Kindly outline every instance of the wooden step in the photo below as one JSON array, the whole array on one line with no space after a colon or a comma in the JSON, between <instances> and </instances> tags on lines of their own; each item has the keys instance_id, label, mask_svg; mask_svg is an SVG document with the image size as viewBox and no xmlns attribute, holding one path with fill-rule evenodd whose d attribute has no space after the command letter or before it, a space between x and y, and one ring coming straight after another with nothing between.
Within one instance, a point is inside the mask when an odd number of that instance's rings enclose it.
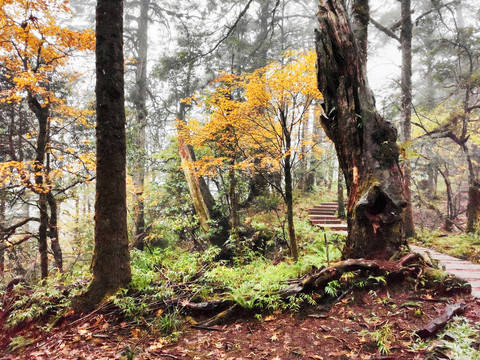
<instances>
[{"instance_id":1,"label":"wooden step","mask_svg":"<svg viewBox=\"0 0 480 360\"><path fill-rule=\"evenodd\" d=\"M347 224L319 224L315 225L326 230L337 231L347 231L348 229L348 228Z\"/></svg>"},{"instance_id":2,"label":"wooden step","mask_svg":"<svg viewBox=\"0 0 480 360\"><path fill-rule=\"evenodd\" d=\"M339 207L336 205L327 205L321 204L323 205L315 205L314 204L313 209L336 209Z\"/></svg>"},{"instance_id":3,"label":"wooden step","mask_svg":"<svg viewBox=\"0 0 480 360\"><path fill-rule=\"evenodd\" d=\"M308 212L308 214L313 215L334 215L336 214L336 210L331 210L313 209L309 209Z\"/></svg>"},{"instance_id":4,"label":"wooden step","mask_svg":"<svg viewBox=\"0 0 480 360\"><path fill-rule=\"evenodd\" d=\"M342 221L340 219L334 220L316 219L311 219L311 223L314 225L325 224L342 224Z\"/></svg>"},{"instance_id":5,"label":"wooden step","mask_svg":"<svg viewBox=\"0 0 480 360\"><path fill-rule=\"evenodd\" d=\"M310 220L338 220L339 218L337 216L333 215L320 215L313 214L309 215Z\"/></svg>"}]
</instances>

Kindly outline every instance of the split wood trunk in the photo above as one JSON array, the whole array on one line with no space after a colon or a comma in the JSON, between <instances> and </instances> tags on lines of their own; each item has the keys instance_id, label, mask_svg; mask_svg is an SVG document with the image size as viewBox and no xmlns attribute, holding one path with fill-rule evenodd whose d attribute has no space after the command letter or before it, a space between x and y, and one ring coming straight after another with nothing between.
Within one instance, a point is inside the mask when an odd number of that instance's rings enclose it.
<instances>
[{"instance_id":1,"label":"split wood trunk","mask_svg":"<svg viewBox=\"0 0 480 360\"><path fill-rule=\"evenodd\" d=\"M393 126L382 118L375 108L375 101L366 79L362 57L344 7L341 1L320 0L318 17L320 27L316 34L318 86L324 97L322 124L327 135L334 142L340 166L344 174L349 197L348 201L347 218L349 231L342 258L372 258L389 259L405 242L402 231L403 225L403 210L406 205L402 190L402 177L398 162L399 150L396 143L397 133Z\"/></svg>"}]
</instances>

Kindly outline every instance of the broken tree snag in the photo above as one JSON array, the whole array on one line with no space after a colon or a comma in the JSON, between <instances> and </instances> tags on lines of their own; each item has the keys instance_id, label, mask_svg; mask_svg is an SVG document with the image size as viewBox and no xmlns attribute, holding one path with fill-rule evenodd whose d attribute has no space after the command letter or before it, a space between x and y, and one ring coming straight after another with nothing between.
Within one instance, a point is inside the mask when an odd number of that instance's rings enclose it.
<instances>
[{"instance_id":1,"label":"broken tree snag","mask_svg":"<svg viewBox=\"0 0 480 360\"><path fill-rule=\"evenodd\" d=\"M440 330L446 326L447 324L454 316L464 314L466 307L466 303L457 303L446 307L439 316L431 320L425 327L415 332L422 339L426 339L433 336Z\"/></svg>"},{"instance_id":2,"label":"broken tree snag","mask_svg":"<svg viewBox=\"0 0 480 360\"><path fill-rule=\"evenodd\" d=\"M347 213L348 235L342 258L362 258L388 259L405 244L402 232L403 210L406 205L402 189L402 175L398 164L399 150L396 143L397 133L394 127L382 118L375 108L375 101L364 74L364 65L342 1L320 0L318 18L320 27L316 32L317 66L318 87L324 98L322 124L328 137L334 142L340 166L345 176L347 189L349 196Z\"/></svg>"}]
</instances>

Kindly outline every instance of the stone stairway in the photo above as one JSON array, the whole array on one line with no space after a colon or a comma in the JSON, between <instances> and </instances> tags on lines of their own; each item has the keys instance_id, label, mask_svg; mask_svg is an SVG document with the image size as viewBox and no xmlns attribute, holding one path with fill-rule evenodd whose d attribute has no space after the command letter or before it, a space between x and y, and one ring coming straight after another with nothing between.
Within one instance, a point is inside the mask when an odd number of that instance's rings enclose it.
<instances>
[{"instance_id":1,"label":"stone stairway","mask_svg":"<svg viewBox=\"0 0 480 360\"><path fill-rule=\"evenodd\" d=\"M336 215L338 204L337 202L325 202L315 206L308 210L309 217L312 224L326 230L337 231L347 231L347 225L340 219Z\"/></svg>"}]
</instances>

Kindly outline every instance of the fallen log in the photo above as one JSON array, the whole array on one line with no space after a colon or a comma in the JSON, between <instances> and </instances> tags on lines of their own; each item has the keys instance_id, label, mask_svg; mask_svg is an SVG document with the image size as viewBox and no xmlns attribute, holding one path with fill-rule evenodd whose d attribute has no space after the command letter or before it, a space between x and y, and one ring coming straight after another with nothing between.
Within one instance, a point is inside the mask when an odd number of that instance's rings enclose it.
<instances>
[{"instance_id":1,"label":"fallen log","mask_svg":"<svg viewBox=\"0 0 480 360\"><path fill-rule=\"evenodd\" d=\"M192 302L188 302L182 303L182 306L186 309L193 311L198 311L202 312L209 311L215 311L220 309L224 309L233 305L233 301L229 300L213 300L209 301L196 303Z\"/></svg>"},{"instance_id":2,"label":"fallen log","mask_svg":"<svg viewBox=\"0 0 480 360\"><path fill-rule=\"evenodd\" d=\"M433 319L423 328L416 331L416 334L422 339L426 339L433 336L440 330L446 326L447 324L454 316L463 314L466 308L466 303L458 303L456 304L450 305L445 308L440 315Z\"/></svg>"},{"instance_id":3,"label":"fallen log","mask_svg":"<svg viewBox=\"0 0 480 360\"><path fill-rule=\"evenodd\" d=\"M232 318L235 313L240 307L238 304L234 304L226 310L204 321L200 322L195 325L207 328L213 327L215 325L223 324L230 320Z\"/></svg>"}]
</instances>

